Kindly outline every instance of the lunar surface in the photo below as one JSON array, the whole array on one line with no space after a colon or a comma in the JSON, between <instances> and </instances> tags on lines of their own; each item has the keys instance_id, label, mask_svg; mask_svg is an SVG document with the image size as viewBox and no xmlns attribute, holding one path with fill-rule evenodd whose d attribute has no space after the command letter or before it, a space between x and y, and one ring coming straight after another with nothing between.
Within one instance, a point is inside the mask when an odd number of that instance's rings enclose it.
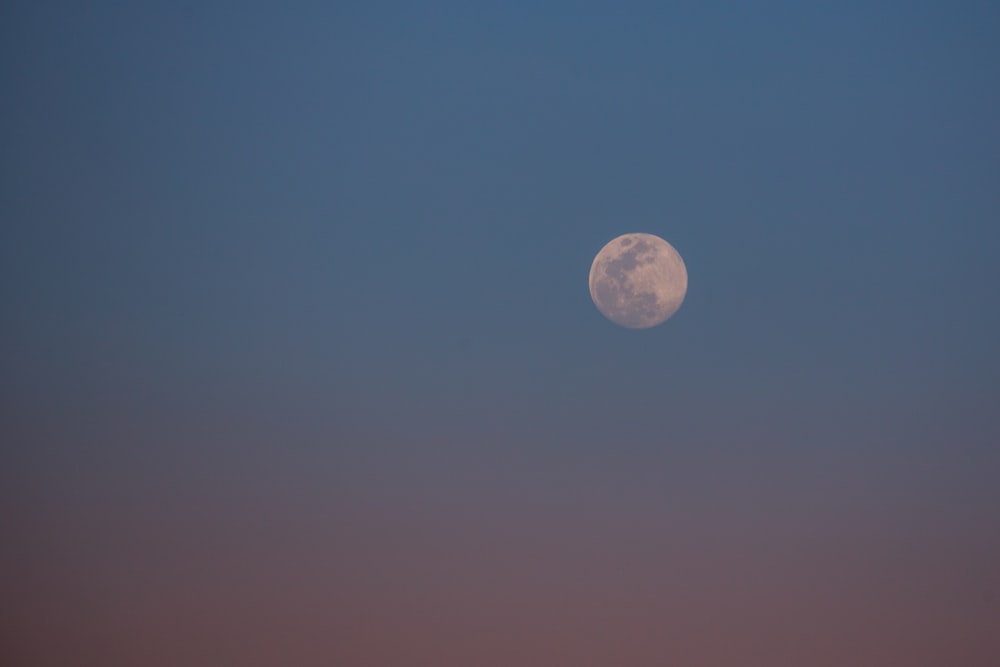
<instances>
[{"instance_id":1,"label":"lunar surface","mask_svg":"<svg viewBox=\"0 0 1000 667\"><path fill-rule=\"evenodd\" d=\"M688 281L686 267L679 253L663 239L648 233L628 233L614 239L603 247L592 262L589 278L590 293L598 310L615 324L634 329L646 329L662 323L672 316L680 307L685 297Z\"/></svg>"}]
</instances>

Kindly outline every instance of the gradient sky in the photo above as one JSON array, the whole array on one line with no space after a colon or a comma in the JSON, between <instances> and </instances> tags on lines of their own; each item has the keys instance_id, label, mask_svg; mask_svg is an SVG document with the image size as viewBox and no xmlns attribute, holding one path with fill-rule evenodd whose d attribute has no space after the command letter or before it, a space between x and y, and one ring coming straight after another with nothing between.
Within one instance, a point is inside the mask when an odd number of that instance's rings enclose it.
<instances>
[{"instance_id":1,"label":"gradient sky","mask_svg":"<svg viewBox=\"0 0 1000 667\"><path fill-rule=\"evenodd\" d=\"M1000 7L974 2L390 3L6 3L0 13L0 337L0 529L0 651L15 665L410 665L987 666L1000 664L1000 106ZM586 290L591 258L611 238L629 231L657 233L679 249L690 273L687 300L671 321L648 331L621 330L600 316Z\"/></svg>"}]
</instances>

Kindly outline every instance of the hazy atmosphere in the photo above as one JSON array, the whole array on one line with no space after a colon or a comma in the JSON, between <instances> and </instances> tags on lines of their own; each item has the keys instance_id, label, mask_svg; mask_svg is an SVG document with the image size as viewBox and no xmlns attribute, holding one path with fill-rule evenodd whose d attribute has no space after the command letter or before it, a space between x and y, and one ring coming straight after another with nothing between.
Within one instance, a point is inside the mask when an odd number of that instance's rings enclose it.
<instances>
[{"instance_id":1,"label":"hazy atmosphere","mask_svg":"<svg viewBox=\"0 0 1000 667\"><path fill-rule=\"evenodd\" d=\"M988 2L579 2L85 3L9 1L0 10L0 525L0 661L7 665L448 667L751 666L996 667L1000 658L1000 5ZM587 292L591 261L607 242L630 231L662 236L682 255L689 279L684 305L662 325L631 331L604 318Z\"/></svg>"}]
</instances>

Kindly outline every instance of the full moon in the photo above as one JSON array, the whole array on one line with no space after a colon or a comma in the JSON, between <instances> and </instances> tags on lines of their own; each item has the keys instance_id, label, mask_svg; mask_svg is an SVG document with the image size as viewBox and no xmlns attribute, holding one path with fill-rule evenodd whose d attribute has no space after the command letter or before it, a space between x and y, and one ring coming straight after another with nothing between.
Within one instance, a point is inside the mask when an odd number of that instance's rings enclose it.
<instances>
[{"instance_id":1,"label":"full moon","mask_svg":"<svg viewBox=\"0 0 1000 667\"><path fill-rule=\"evenodd\" d=\"M657 236L645 233L628 233L613 239L602 248L593 260L589 277L590 294L598 310L611 321L624 327L635 329L647 329L663 323L679 309L686 295L688 280L686 268L681 256L668 242Z\"/></svg>"}]
</instances>

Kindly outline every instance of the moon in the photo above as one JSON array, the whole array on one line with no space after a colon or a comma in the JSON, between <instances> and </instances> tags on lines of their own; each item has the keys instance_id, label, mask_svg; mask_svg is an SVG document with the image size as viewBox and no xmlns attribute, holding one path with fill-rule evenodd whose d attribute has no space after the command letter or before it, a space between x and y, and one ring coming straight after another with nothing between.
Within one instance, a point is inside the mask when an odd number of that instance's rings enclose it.
<instances>
[{"instance_id":1,"label":"moon","mask_svg":"<svg viewBox=\"0 0 1000 667\"><path fill-rule=\"evenodd\" d=\"M676 249L660 237L646 233L626 233L608 242L594 258L589 275L590 294L598 310L612 322L629 329L646 329L659 325L671 317L682 305L687 291L688 281L686 266Z\"/></svg>"}]
</instances>

